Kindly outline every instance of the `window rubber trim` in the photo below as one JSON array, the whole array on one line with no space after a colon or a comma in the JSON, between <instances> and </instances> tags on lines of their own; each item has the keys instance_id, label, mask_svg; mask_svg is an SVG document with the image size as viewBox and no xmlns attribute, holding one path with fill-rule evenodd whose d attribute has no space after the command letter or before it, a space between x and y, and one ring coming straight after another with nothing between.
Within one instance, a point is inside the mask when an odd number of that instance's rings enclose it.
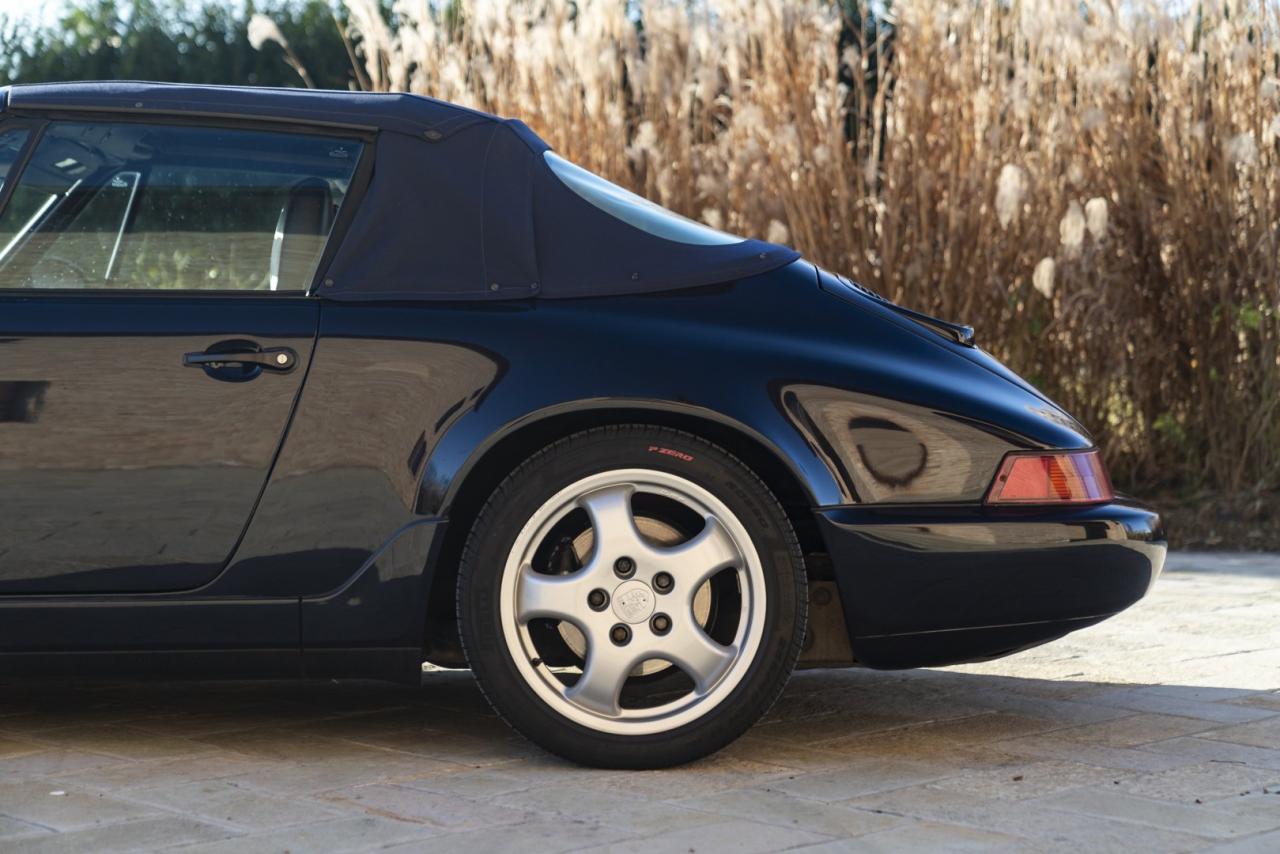
<instances>
[{"instance_id":1,"label":"window rubber trim","mask_svg":"<svg viewBox=\"0 0 1280 854\"><path fill-rule=\"evenodd\" d=\"M9 173L5 178L3 187L0 191L0 216L2 216L7 204L26 169L39 143L42 139L49 122L45 120L30 120L5 114L0 119L0 132L15 127L32 129Z\"/></svg>"}]
</instances>

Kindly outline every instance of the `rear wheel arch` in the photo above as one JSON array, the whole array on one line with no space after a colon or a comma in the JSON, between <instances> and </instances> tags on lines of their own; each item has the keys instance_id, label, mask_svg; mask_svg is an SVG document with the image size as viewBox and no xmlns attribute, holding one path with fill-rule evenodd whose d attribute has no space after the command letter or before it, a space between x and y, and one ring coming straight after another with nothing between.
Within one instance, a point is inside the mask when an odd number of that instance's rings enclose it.
<instances>
[{"instance_id":1,"label":"rear wheel arch","mask_svg":"<svg viewBox=\"0 0 1280 854\"><path fill-rule=\"evenodd\" d=\"M816 501L801 477L783 458L782 452L742 425L677 410L627 406L580 409L550 414L516 427L483 449L459 472L440 509L449 520L435 560L426 603L427 617L428 658L450 664L456 655L456 612L455 593L458 569L466 539L481 508L500 483L521 464L548 445L572 435L597 428L636 425L673 428L720 446L756 473L782 505L806 556L806 568L812 577L826 562L812 557L826 551L812 511Z\"/></svg>"}]
</instances>

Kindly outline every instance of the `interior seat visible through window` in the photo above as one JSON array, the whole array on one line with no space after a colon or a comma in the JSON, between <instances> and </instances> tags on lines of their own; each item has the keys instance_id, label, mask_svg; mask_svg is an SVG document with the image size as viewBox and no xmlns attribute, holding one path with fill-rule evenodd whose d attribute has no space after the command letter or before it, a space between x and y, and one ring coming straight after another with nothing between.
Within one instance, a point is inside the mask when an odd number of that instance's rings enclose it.
<instances>
[{"instance_id":1,"label":"interior seat visible through window","mask_svg":"<svg viewBox=\"0 0 1280 854\"><path fill-rule=\"evenodd\" d=\"M316 178L307 178L294 185L280 214L272 246L270 281L270 290L279 290L282 282L285 288L310 279L330 228L335 209L329 182Z\"/></svg>"},{"instance_id":2,"label":"interior seat visible through window","mask_svg":"<svg viewBox=\"0 0 1280 854\"><path fill-rule=\"evenodd\" d=\"M0 288L277 291L303 291L310 285L337 211L346 195L363 146L360 141L307 134L125 122L91 123L51 122L45 129L0 218Z\"/></svg>"}]
</instances>

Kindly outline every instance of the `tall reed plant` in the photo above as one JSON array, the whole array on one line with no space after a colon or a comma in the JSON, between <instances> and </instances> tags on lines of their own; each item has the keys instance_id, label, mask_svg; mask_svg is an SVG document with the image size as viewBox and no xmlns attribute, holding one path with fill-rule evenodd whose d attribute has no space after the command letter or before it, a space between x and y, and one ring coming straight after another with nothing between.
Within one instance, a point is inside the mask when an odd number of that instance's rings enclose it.
<instances>
[{"instance_id":1,"label":"tall reed plant","mask_svg":"<svg viewBox=\"0 0 1280 854\"><path fill-rule=\"evenodd\" d=\"M1119 482L1131 486L1173 485L1273 490L1280 480L1280 5L1262 0L1169 4L1124 0L896 0L880 18L863 18L848 0L507 0L397 0L389 17L378 0L347 0L347 37L358 59L361 86L413 91L524 119L563 155L674 209L719 228L791 244L818 263L850 275L906 305L976 325L982 344L1079 415L1094 432Z\"/></svg>"}]
</instances>

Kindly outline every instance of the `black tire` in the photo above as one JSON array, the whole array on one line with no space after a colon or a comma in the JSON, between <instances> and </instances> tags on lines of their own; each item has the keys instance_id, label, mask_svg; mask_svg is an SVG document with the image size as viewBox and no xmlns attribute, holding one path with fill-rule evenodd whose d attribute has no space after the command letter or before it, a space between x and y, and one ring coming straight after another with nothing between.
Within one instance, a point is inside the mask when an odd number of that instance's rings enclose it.
<instances>
[{"instance_id":1,"label":"black tire","mask_svg":"<svg viewBox=\"0 0 1280 854\"><path fill-rule=\"evenodd\" d=\"M460 634L469 663L490 704L513 728L544 749L572 761L591 766L628 769L660 768L686 763L713 753L733 741L759 720L779 697L797 661L805 633L807 595L803 557L788 518L768 487L742 462L716 445L682 431L643 425L625 425L591 429L554 443L525 462L501 483L477 516L462 554L457 592ZM733 690L700 717L667 731L642 734L620 734L593 729L569 718L540 697L517 668L503 631L499 591L504 567L522 528L553 495L586 477L618 469L646 469L676 475L711 493L744 524L764 570L765 615L758 649Z\"/></svg>"}]
</instances>

